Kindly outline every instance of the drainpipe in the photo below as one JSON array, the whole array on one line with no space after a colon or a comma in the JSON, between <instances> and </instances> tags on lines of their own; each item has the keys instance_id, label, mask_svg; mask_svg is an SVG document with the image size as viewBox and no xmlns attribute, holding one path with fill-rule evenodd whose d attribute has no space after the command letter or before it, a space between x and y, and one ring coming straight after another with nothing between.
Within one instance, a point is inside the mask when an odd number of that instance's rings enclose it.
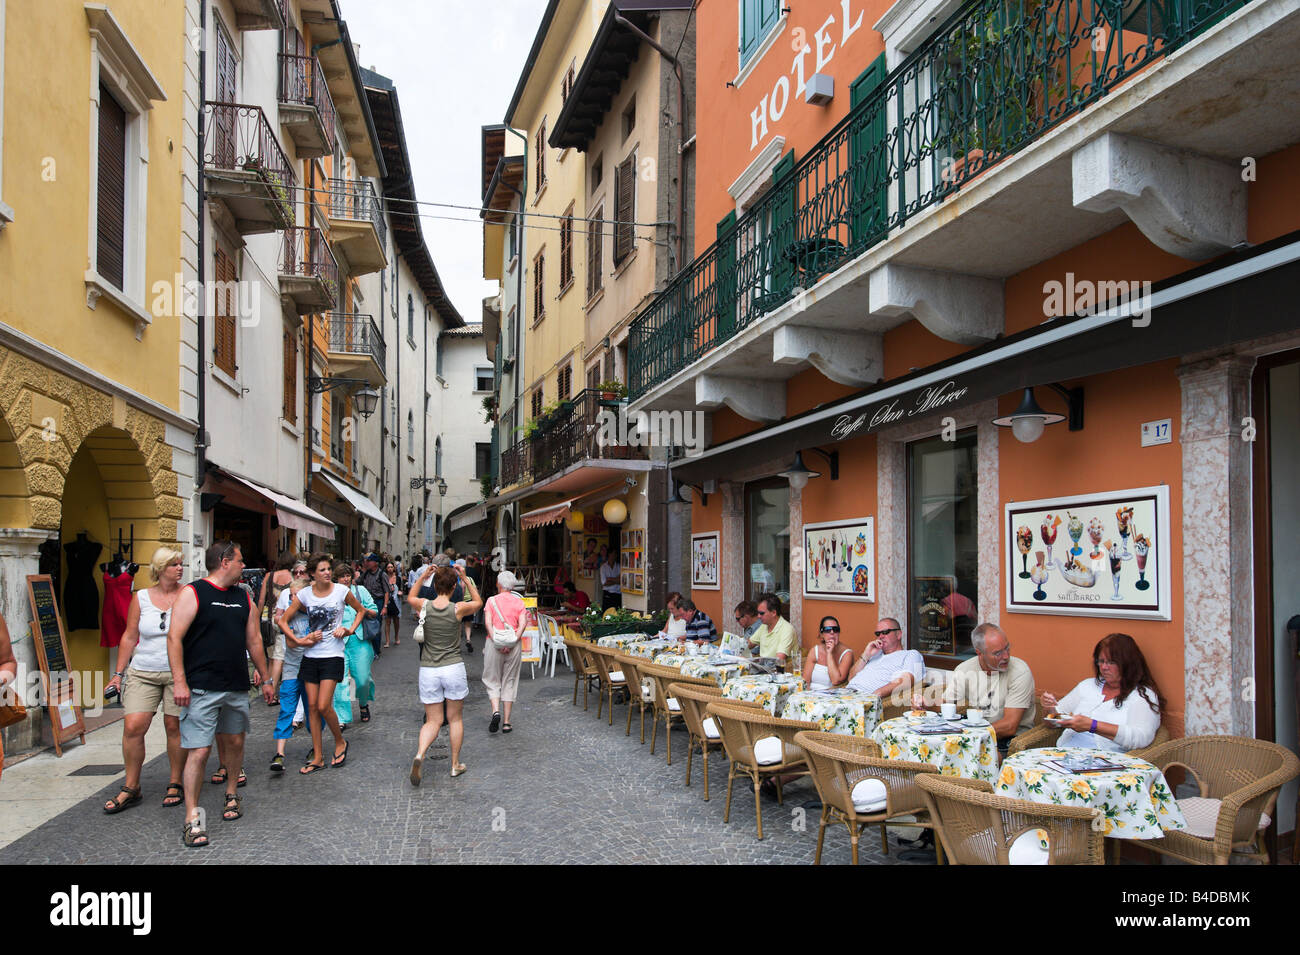
<instances>
[{"instance_id":1,"label":"drainpipe","mask_svg":"<svg viewBox=\"0 0 1300 955\"><path fill-rule=\"evenodd\" d=\"M678 92L679 112L677 124L679 128L679 167L678 171L677 236L676 247L677 257L676 270L670 270L670 274L684 267L684 207L685 185L685 160L682 148L687 141L686 132L686 99L683 72L679 60L665 48L616 10L614 19L656 50L671 63L678 82Z\"/></svg>"},{"instance_id":2,"label":"drainpipe","mask_svg":"<svg viewBox=\"0 0 1300 955\"><path fill-rule=\"evenodd\" d=\"M422 416L422 459L421 476L424 480L422 487L422 503L427 503L429 497L427 481L427 433L428 415L424 407L428 390L428 357L427 352L429 309L427 301L423 305L422 361L423 367L423 394L421 398Z\"/></svg>"},{"instance_id":3,"label":"drainpipe","mask_svg":"<svg viewBox=\"0 0 1300 955\"><path fill-rule=\"evenodd\" d=\"M205 297L203 293L205 278L205 179L203 170L205 141L204 131L206 96L206 34L207 0L200 0L199 86L198 95L197 152L199 171L197 178L197 280L199 292L196 298L197 344L196 368L197 378L197 432L195 440L195 488L200 490L205 481L207 440L206 427L206 370ZM192 516L196 525L202 520L201 513Z\"/></svg>"}]
</instances>

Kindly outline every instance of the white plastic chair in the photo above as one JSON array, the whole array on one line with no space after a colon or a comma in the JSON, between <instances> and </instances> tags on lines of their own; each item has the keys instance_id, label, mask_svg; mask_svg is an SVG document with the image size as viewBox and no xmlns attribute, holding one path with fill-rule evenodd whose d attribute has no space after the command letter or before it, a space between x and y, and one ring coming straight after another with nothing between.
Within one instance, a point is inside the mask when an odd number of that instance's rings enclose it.
<instances>
[{"instance_id":1,"label":"white plastic chair","mask_svg":"<svg viewBox=\"0 0 1300 955\"><path fill-rule=\"evenodd\" d=\"M549 675L554 678L557 659L562 653L567 666L572 667L558 622L554 618L547 616L544 624L546 633L547 647L549 658Z\"/></svg>"}]
</instances>

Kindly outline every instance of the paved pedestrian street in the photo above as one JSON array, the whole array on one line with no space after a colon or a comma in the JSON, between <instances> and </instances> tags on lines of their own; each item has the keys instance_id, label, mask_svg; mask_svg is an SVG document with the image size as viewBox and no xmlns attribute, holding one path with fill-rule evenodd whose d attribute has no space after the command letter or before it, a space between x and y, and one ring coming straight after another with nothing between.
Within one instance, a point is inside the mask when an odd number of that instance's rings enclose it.
<instances>
[{"instance_id":1,"label":"paved pedestrian street","mask_svg":"<svg viewBox=\"0 0 1300 955\"><path fill-rule=\"evenodd\" d=\"M354 723L345 734L351 746L346 766L303 777L298 772L311 745L304 727L290 740L285 774L271 774L273 710L255 698L245 766L244 817L231 823L221 820L223 786L205 784L201 802L207 813L211 845L189 850L180 843L184 809L160 807L168 772L159 734L151 732L142 780L144 802L115 816L106 816L100 807L118 791L122 775L0 850L0 863L286 864L293 863L811 863L815 852L818 811L793 812L817 796L807 780L787 787L785 807L764 796L764 840L757 840L752 791L746 782L737 781L730 825L723 825L727 771L725 758L712 758L710 802L703 802L701 764L697 758L690 788L684 786L687 733L675 730L673 766L665 765L662 726L655 756L640 744L636 719L631 737L625 736L626 707L616 705L614 727L597 718L594 692L587 712L572 704L573 676L561 662L553 679L524 667L511 734L488 734L489 705L479 677L484 639L479 631L467 661L471 680L466 707L465 775L452 780L446 727L430 750L422 787L414 789L407 778L423 713L416 694L417 646L408 637L374 663L378 695L369 724ZM848 834L841 826L828 828L824 864L849 862ZM883 863L877 830L868 830L861 842L861 863ZM114 744L120 743L120 721L93 734ZM889 862L896 862L898 841L891 839ZM215 750L207 772L216 770Z\"/></svg>"}]
</instances>

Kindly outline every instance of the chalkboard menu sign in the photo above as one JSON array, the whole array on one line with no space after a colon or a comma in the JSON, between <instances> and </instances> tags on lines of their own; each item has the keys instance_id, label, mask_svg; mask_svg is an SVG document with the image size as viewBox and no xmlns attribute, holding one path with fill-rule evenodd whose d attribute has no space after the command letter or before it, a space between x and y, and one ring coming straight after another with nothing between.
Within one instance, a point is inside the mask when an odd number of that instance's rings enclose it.
<instances>
[{"instance_id":1,"label":"chalkboard menu sign","mask_svg":"<svg viewBox=\"0 0 1300 955\"><path fill-rule=\"evenodd\" d=\"M915 578L913 591L915 620L914 633L915 641L912 647L923 653L954 654L956 650L955 631L955 621L947 598L955 592L956 580L948 576Z\"/></svg>"},{"instance_id":2,"label":"chalkboard menu sign","mask_svg":"<svg viewBox=\"0 0 1300 955\"><path fill-rule=\"evenodd\" d=\"M32 634L46 686L45 705L50 722L57 755L62 756L62 743L79 735L85 743L85 725L82 710L78 702L76 678L69 664L63 623L60 617L52 578L48 575L27 575L27 581L33 618Z\"/></svg>"}]
</instances>

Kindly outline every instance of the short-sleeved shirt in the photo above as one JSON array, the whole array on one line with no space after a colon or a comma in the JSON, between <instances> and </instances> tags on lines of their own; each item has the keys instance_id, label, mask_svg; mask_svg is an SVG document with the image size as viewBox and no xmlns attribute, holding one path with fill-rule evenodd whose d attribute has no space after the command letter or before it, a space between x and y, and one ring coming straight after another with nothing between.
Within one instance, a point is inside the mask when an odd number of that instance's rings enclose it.
<instances>
[{"instance_id":1,"label":"short-sleeved shirt","mask_svg":"<svg viewBox=\"0 0 1300 955\"><path fill-rule=\"evenodd\" d=\"M603 591L610 593L620 593L621 585L621 572L618 565L602 564L600 568L600 577Z\"/></svg>"},{"instance_id":2,"label":"short-sleeved shirt","mask_svg":"<svg viewBox=\"0 0 1300 955\"><path fill-rule=\"evenodd\" d=\"M924 662L920 653L915 650L900 649L888 654L878 652L866 662L863 668L848 684L850 688L866 693L872 693L893 682L904 670L912 675L914 686L920 686L924 675Z\"/></svg>"},{"instance_id":3,"label":"short-sleeved shirt","mask_svg":"<svg viewBox=\"0 0 1300 955\"><path fill-rule=\"evenodd\" d=\"M573 605L576 609L583 610L590 606L590 599L584 590L575 590L572 596L567 598L565 602Z\"/></svg>"},{"instance_id":4,"label":"short-sleeved shirt","mask_svg":"<svg viewBox=\"0 0 1300 955\"><path fill-rule=\"evenodd\" d=\"M320 641L304 650L304 657L309 658L345 657L345 641L336 637L333 630L343 625L343 614L350 588L338 583L332 585L331 592L323 597L318 597L311 586L303 587L296 596L309 620L309 632L321 631L324 635Z\"/></svg>"},{"instance_id":5,"label":"short-sleeved shirt","mask_svg":"<svg viewBox=\"0 0 1300 955\"><path fill-rule=\"evenodd\" d=\"M716 626L706 613L697 609L691 620L685 622L685 639L693 641L701 641L716 642L718 638Z\"/></svg>"},{"instance_id":6,"label":"short-sleeved shirt","mask_svg":"<svg viewBox=\"0 0 1300 955\"><path fill-rule=\"evenodd\" d=\"M759 647L759 656L763 658L774 658L783 653L788 658L792 658L798 649L799 641L792 624L782 616L771 630L765 624L761 625L751 638L751 642L757 642Z\"/></svg>"},{"instance_id":7,"label":"short-sleeved shirt","mask_svg":"<svg viewBox=\"0 0 1300 955\"><path fill-rule=\"evenodd\" d=\"M1011 657L1007 670L993 673L984 672L977 657L962 662L953 670L953 681L958 692L970 707L984 708L985 718L994 723L1002 718L1006 708L1025 708L1018 726L1017 733L1033 727L1036 715L1034 678L1027 664L1019 658Z\"/></svg>"}]
</instances>

